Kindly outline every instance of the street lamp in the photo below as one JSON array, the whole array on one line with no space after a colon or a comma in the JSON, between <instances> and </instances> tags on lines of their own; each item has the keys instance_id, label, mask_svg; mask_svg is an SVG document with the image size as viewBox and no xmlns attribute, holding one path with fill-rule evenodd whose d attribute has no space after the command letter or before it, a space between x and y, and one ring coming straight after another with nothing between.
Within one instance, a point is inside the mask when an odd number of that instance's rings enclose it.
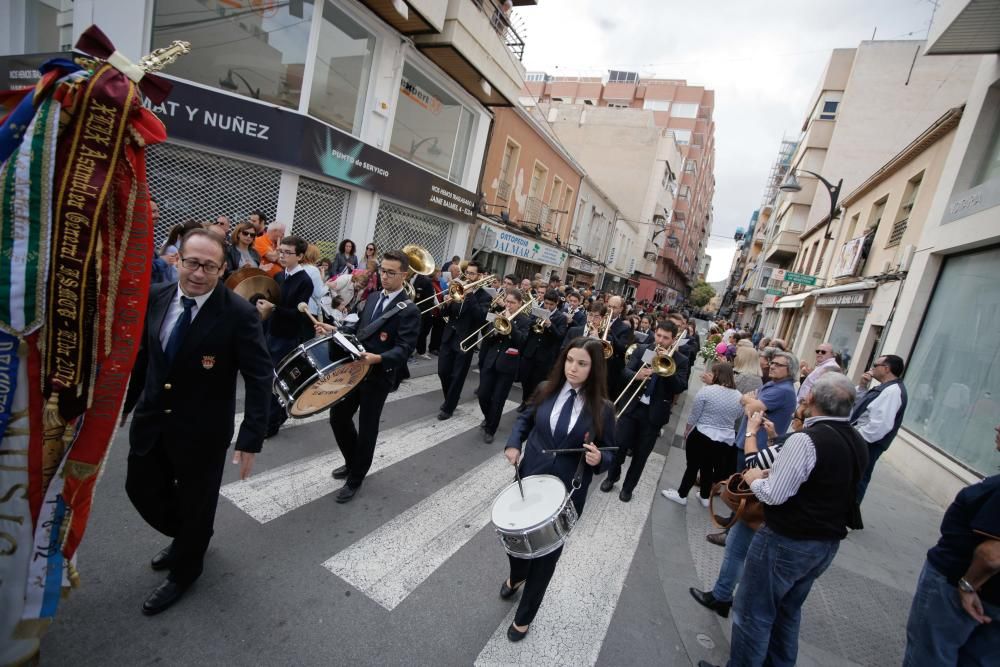
<instances>
[{"instance_id":1,"label":"street lamp","mask_svg":"<svg viewBox=\"0 0 1000 667\"><path fill-rule=\"evenodd\" d=\"M835 186L820 175L814 172L806 170L796 170L792 169L789 173L784 182L779 186L779 190L786 193L795 193L801 191L802 187L796 176L797 171L811 175L817 178L826 188L830 197L830 212L824 237L827 240L832 240L832 235L830 233L830 226L838 211L838 200L843 182L841 178Z\"/></svg>"}]
</instances>

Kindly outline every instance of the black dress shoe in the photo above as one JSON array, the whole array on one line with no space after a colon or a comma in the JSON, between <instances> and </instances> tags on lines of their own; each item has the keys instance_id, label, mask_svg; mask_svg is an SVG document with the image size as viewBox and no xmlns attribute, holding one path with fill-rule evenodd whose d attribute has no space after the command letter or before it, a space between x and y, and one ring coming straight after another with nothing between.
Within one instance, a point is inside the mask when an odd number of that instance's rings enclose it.
<instances>
[{"instance_id":1,"label":"black dress shoe","mask_svg":"<svg viewBox=\"0 0 1000 667\"><path fill-rule=\"evenodd\" d=\"M146 599L142 605L142 613L149 616L155 615L164 611L174 604L183 594L187 587L166 578Z\"/></svg>"},{"instance_id":2,"label":"black dress shoe","mask_svg":"<svg viewBox=\"0 0 1000 667\"><path fill-rule=\"evenodd\" d=\"M492 444L494 441L494 433L484 432L483 437L483 442L487 444Z\"/></svg>"},{"instance_id":3,"label":"black dress shoe","mask_svg":"<svg viewBox=\"0 0 1000 667\"><path fill-rule=\"evenodd\" d=\"M730 610L732 606L732 602L724 602L716 599L711 591L702 591L693 587L688 589L692 597L701 605L715 612L723 618L728 618Z\"/></svg>"},{"instance_id":4,"label":"black dress shoe","mask_svg":"<svg viewBox=\"0 0 1000 667\"><path fill-rule=\"evenodd\" d=\"M336 495L335 501L340 504L346 503L353 499L360 487L351 487L345 484Z\"/></svg>"},{"instance_id":5,"label":"black dress shoe","mask_svg":"<svg viewBox=\"0 0 1000 667\"><path fill-rule=\"evenodd\" d=\"M437 418L438 420L443 421L448 419L451 418L452 414L451 412L447 412L443 410L442 410L438 413Z\"/></svg>"},{"instance_id":6,"label":"black dress shoe","mask_svg":"<svg viewBox=\"0 0 1000 667\"><path fill-rule=\"evenodd\" d=\"M160 571L169 569L172 564L172 545L162 550L151 559L151 568L155 571Z\"/></svg>"},{"instance_id":7,"label":"black dress shoe","mask_svg":"<svg viewBox=\"0 0 1000 667\"><path fill-rule=\"evenodd\" d=\"M705 660L699 660L698 662L698 666L696 667L718 667L718 666Z\"/></svg>"},{"instance_id":8,"label":"black dress shoe","mask_svg":"<svg viewBox=\"0 0 1000 667\"><path fill-rule=\"evenodd\" d=\"M614 487L616 481L609 478L607 478L600 484L600 490L606 493L611 491Z\"/></svg>"},{"instance_id":9,"label":"black dress shoe","mask_svg":"<svg viewBox=\"0 0 1000 667\"><path fill-rule=\"evenodd\" d=\"M707 534L706 539L708 542L717 546L725 547L728 533L728 531L721 531L723 532Z\"/></svg>"},{"instance_id":10,"label":"black dress shoe","mask_svg":"<svg viewBox=\"0 0 1000 667\"><path fill-rule=\"evenodd\" d=\"M629 502L632 498L632 492L622 489L619 494L619 500L623 502Z\"/></svg>"},{"instance_id":11,"label":"black dress shoe","mask_svg":"<svg viewBox=\"0 0 1000 667\"><path fill-rule=\"evenodd\" d=\"M480 422L479 427L481 429L485 429L487 425L487 421L488 420L484 419Z\"/></svg>"},{"instance_id":12,"label":"black dress shoe","mask_svg":"<svg viewBox=\"0 0 1000 667\"><path fill-rule=\"evenodd\" d=\"M516 586L512 587L507 585L507 580L503 580L500 592L500 599L509 599L514 596L517 591L524 585L524 581L519 582Z\"/></svg>"},{"instance_id":13,"label":"black dress shoe","mask_svg":"<svg viewBox=\"0 0 1000 667\"><path fill-rule=\"evenodd\" d=\"M331 474L334 479L346 479L348 472L347 465L343 465L339 467L334 469L333 469Z\"/></svg>"},{"instance_id":14,"label":"black dress shoe","mask_svg":"<svg viewBox=\"0 0 1000 667\"><path fill-rule=\"evenodd\" d=\"M513 622L507 631L507 638L512 642L517 642L523 639L528 633L528 628L524 632L515 629Z\"/></svg>"}]
</instances>

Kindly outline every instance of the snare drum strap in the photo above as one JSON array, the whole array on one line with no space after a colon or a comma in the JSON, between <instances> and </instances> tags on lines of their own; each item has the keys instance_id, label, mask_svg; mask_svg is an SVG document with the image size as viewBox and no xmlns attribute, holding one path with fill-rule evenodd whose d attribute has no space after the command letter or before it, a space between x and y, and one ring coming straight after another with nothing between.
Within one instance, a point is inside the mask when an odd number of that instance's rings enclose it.
<instances>
[{"instance_id":1,"label":"snare drum strap","mask_svg":"<svg viewBox=\"0 0 1000 667\"><path fill-rule=\"evenodd\" d=\"M571 495L582 487L582 482L584 471L586 453L580 455L580 459L575 473L571 483L572 488Z\"/></svg>"},{"instance_id":2,"label":"snare drum strap","mask_svg":"<svg viewBox=\"0 0 1000 667\"><path fill-rule=\"evenodd\" d=\"M358 332L357 336L359 340L363 341L371 336L381 328L383 324L397 314L403 311L411 301L409 299L405 299L396 303L394 307L383 311L379 318L369 324Z\"/></svg>"}]
</instances>

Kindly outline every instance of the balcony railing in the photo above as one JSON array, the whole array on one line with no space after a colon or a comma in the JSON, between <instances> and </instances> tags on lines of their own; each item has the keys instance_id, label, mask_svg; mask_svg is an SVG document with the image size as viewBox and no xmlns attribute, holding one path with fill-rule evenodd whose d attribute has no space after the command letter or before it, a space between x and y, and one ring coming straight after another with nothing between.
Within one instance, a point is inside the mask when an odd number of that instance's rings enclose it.
<instances>
[{"instance_id":1,"label":"balcony railing","mask_svg":"<svg viewBox=\"0 0 1000 667\"><path fill-rule=\"evenodd\" d=\"M523 212L523 222L547 227L549 219L549 207L540 199L536 197L528 197L525 208Z\"/></svg>"},{"instance_id":2,"label":"balcony railing","mask_svg":"<svg viewBox=\"0 0 1000 667\"><path fill-rule=\"evenodd\" d=\"M509 201L510 191L511 193L512 184L508 181L500 181L497 192L498 198L504 201Z\"/></svg>"},{"instance_id":3,"label":"balcony railing","mask_svg":"<svg viewBox=\"0 0 1000 667\"><path fill-rule=\"evenodd\" d=\"M503 11L501 2L494 0L472 0L489 19L491 24L505 45L518 60L522 60L525 46L524 40L516 31L510 21L510 16Z\"/></svg>"}]
</instances>

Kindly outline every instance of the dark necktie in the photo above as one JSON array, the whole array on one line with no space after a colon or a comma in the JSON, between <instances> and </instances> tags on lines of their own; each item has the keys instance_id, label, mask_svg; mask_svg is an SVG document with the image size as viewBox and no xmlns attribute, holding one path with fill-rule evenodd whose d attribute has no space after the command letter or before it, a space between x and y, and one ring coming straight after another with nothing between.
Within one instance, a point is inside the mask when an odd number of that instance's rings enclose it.
<instances>
[{"instance_id":1,"label":"dark necktie","mask_svg":"<svg viewBox=\"0 0 1000 667\"><path fill-rule=\"evenodd\" d=\"M379 317L386 302L387 298L384 292L380 292L379 299L373 312L372 317L373 321Z\"/></svg>"},{"instance_id":2,"label":"dark necktie","mask_svg":"<svg viewBox=\"0 0 1000 667\"><path fill-rule=\"evenodd\" d=\"M565 439L568 433L576 396L576 390L570 389L569 396L564 405L559 415L553 435L553 441L558 443Z\"/></svg>"},{"instance_id":3,"label":"dark necktie","mask_svg":"<svg viewBox=\"0 0 1000 667\"><path fill-rule=\"evenodd\" d=\"M168 366L172 363L183 342L184 336L192 321L192 310L196 303L195 299L184 296L181 296L181 302L183 309L182 313L175 324L171 332L164 350L164 353Z\"/></svg>"}]
</instances>

